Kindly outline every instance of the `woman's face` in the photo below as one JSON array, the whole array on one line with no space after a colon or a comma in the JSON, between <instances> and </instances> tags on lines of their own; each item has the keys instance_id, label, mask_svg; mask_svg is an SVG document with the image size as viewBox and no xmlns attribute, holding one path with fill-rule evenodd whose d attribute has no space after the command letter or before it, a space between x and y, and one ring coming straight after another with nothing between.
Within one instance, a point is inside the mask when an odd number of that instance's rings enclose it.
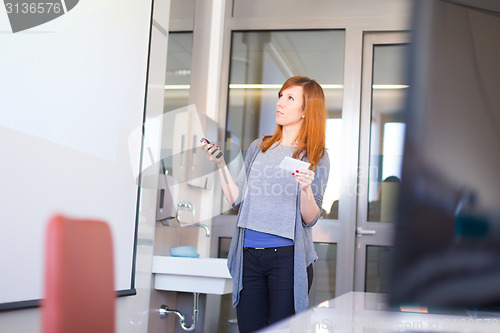
<instances>
[{"instance_id":1,"label":"woman's face","mask_svg":"<svg viewBox=\"0 0 500 333\"><path fill-rule=\"evenodd\" d=\"M284 126L300 124L303 120L304 111L303 110L303 86L292 86L282 91L277 102L276 109L276 120L277 124Z\"/></svg>"}]
</instances>

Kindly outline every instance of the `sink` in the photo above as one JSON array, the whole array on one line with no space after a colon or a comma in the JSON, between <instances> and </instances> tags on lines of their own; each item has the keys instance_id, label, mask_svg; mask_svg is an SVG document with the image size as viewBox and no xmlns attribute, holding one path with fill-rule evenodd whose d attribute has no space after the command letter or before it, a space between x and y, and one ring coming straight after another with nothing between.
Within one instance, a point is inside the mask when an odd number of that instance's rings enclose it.
<instances>
[{"instance_id":1,"label":"sink","mask_svg":"<svg viewBox=\"0 0 500 333\"><path fill-rule=\"evenodd\" d=\"M189 292L223 295L232 292L232 280L227 267L227 259L213 258L197 258L181 257L159 256L153 256L153 264L152 271L154 275L155 289L159 290Z\"/></svg>"}]
</instances>

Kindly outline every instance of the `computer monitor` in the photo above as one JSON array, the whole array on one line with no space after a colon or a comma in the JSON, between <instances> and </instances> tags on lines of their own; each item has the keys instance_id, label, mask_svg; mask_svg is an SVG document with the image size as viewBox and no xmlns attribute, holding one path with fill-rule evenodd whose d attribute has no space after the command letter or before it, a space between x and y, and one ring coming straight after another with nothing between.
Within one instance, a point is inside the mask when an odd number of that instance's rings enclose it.
<instances>
[{"instance_id":1,"label":"computer monitor","mask_svg":"<svg viewBox=\"0 0 500 333\"><path fill-rule=\"evenodd\" d=\"M434 0L414 0L411 49L409 60L409 93L405 112L407 124L401 186L397 215L395 238L395 251L390 284L390 301L392 305L413 304L434 307L475 308L497 308L500 304L500 1Z\"/></svg>"}]
</instances>

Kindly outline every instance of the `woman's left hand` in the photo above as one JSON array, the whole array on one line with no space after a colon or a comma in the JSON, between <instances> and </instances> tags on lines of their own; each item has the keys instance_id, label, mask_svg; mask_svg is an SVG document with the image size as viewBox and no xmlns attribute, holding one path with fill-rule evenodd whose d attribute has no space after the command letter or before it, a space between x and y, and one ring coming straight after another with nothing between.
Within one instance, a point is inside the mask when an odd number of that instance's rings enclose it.
<instances>
[{"instance_id":1,"label":"woman's left hand","mask_svg":"<svg viewBox=\"0 0 500 333\"><path fill-rule=\"evenodd\" d=\"M314 175L315 175L314 171L307 169L299 169L301 170L297 170L292 174L297 182L298 182L300 188L303 190L308 189L306 188L310 186L314 179Z\"/></svg>"}]
</instances>

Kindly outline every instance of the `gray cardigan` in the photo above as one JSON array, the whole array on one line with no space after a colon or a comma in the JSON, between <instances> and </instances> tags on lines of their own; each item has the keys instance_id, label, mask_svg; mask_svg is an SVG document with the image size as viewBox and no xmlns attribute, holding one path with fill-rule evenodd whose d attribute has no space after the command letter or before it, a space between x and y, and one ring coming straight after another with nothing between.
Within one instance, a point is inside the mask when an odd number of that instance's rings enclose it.
<instances>
[{"instance_id":1,"label":"gray cardigan","mask_svg":"<svg viewBox=\"0 0 500 333\"><path fill-rule=\"evenodd\" d=\"M318 213L314 220L308 224L303 222L300 211L300 191L298 190L296 209L294 245L294 294L295 312L298 313L307 309L308 303L308 289L306 268L318 259L312 240L312 232L311 227L315 225L319 218L321 211L323 196L328 180L330 164L328 156L326 152L316 167L315 174L315 178L311 186L315 200L319 208ZM232 297L233 307L236 307L239 301L239 294L242 289L243 253L244 229L236 226L230 246L227 265L233 280L233 292ZM259 139L252 142L247 151L244 166L244 171L248 177L250 170L255 159L260 150L259 144L263 139ZM246 184L238 184L239 190L239 195L237 199L233 204L233 208L237 209L241 205ZM239 213L237 219L240 219Z\"/></svg>"}]
</instances>

